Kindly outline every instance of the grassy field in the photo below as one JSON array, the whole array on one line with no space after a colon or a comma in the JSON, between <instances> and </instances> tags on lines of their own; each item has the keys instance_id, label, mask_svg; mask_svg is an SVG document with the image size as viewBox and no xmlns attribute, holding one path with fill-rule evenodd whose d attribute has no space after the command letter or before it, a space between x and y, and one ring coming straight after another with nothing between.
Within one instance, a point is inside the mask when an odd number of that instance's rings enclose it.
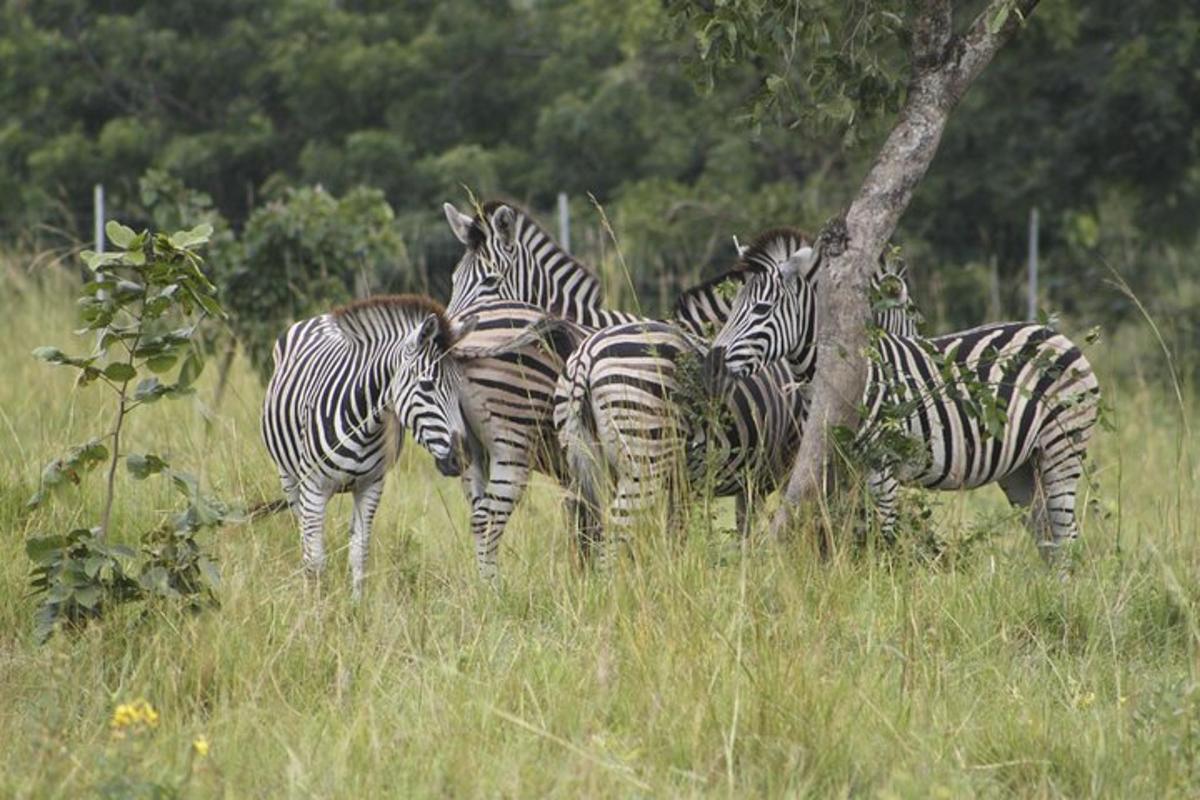
<instances>
[{"instance_id":1,"label":"grassy field","mask_svg":"<svg viewBox=\"0 0 1200 800\"><path fill-rule=\"evenodd\" d=\"M204 797L852 795L888 797L1031 796L1197 796L1200 792L1200 561L1196 413L1181 414L1168 385L1104 382L1117 431L1101 434L1093 450L1079 567L1065 585L1048 573L996 489L936 498L935 526L951 547L944 563L845 555L817 564L806 546L773 544L743 554L733 543L725 506L716 529L672 547L657 530L642 531L635 554L608 579L575 571L557 489L540 480L512 522L502 553L503 586L495 591L476 580L462 493L410 442L390 480L376 524L366 601L351 605L345 548L350 503L340 498L330 514L331 576L320 593L299 575L299 540L287 515L204 535L223 571L222 609L191 618L165 610L124 613L41 647L33 639L24 537L96 521L102 480L98 474L33 515L21 509L45 461L108 424L101 390L73 392L69 373L30 359L30 349L48 343L74 350L71 291L47 291L10 275L0 299L6 334L0 376L0 611L0 797L142 796L155 781ZM148 407L130 421L130 448L157 446L223 497L251 503L278 495L277 479L256 432L262 387L240 362L222 407L210 410L214 375L207 373L195 398ZM113 529L131 541L174 503L169 489L121 478ZM117 705L140 699L155 707L158 725L117 739L109 726ZM198 736L209 744L206 757L193 749ZM1091 356L1106 371L1103 343Z\"/></svg>"}]
</instances>

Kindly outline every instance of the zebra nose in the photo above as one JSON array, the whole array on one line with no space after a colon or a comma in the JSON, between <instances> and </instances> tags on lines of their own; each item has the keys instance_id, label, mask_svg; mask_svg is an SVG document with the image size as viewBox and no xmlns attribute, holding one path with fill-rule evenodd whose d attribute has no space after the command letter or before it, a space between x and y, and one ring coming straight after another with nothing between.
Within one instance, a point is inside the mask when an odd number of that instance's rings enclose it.
<instances>
[{"instance_id":1,"label":"zebra nose","mask_svg":"<svg viewBox=\"0 0 1200 800\"><path fill-rule=\"evenodd\" d=\"M709 351L706 357L704 370L706 387L710 394L719 395L724 387L726 347L722 346L714 346Z\"/></svg>"}]
</instances>

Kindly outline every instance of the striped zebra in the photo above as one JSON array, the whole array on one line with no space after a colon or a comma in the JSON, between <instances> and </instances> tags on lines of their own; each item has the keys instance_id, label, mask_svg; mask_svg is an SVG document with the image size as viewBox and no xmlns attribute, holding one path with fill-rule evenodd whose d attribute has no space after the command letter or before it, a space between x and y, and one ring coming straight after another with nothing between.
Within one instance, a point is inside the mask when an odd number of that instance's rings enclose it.
<instances>
[{"instance_id":1,"label":"striped zebra","mask_svg":"<svg viewBox=\"0 0 1200 800\"><path fill-rule=\"evenodd\" d=\"M569 359L556 391L555 423L580 494L584 517L579 535L586 551L603 542L599 511L607 505L612 526L619 532L627 530L634 516L644 511L665 486L678 496L682 482L704 486L717 496L737 496L737 526L744 536L750 523L747 507L786 476L798 449L807 409L807 375L798 383L782 362L735 381L723 396L716 425L697 409L700 366L707 350L705 341L662 322L642 322L614 326L589 335ZM744 250L735 269L681 295L676 309L706 308L725 315L739 286L758 272L773 270L810 244L806 236L795 229L783 228L763 232ZM907 312L908 297L903 270L881 268L871 279L879 298L877 324L903 333L916 325ZM695 315L695 311L676 311L681 316Z\"/></svg>"},{"instance_id":2,"label":"striped zebra","mask_svg":"<svg viewBox=\"0 0 1200 800\"><path fill-rule=\"evenodd\" d=\"M592 330L630 322L645 322L649 319L639 314L604 307L602 285L593 272L560 247L530 215L513 205L498 201L485 201L476 217L463 213L447 202L443 209L453 233L466 248L452 276L452 290L446 313L453 317L489 299L507 299L527 303ZM698 336L710 338L729 313L733 292L688 292L677 303L672 321ZM740 284L741 274L729 273L726 282Z\"/></svg>"},{"instance_id":3,"label":"striped zebra","mask_svg":"<svg viewBox=\"0 0 1200 800\"><path fill-rule=\"evenodd\" d=\"M969 489L996 481L1014 506L1028 509L1027 526L1046 561L1053 561L1064 545L1077 539L1076 488L1099 407L1099 387L1090 364L1075 343L1042 324L998 323L929 339L883 332L878 335L877 357L870 362L863 402L866 412L857 441L868 448L891 422L916 446L920 454L903 458L894 452L875 464L869 482L885 538L893 536L897 487L900 483L947 490ZM816 360L814 280L819 271L820 254L806 249L776 269L754 274L740 289L731 315L710 349L709 366L714 374L740 378L784 361L796 377L811 375Z\"/></svg>"},{"instance_id":4,"label":"striped zebra","mask_svg":"<svg viewBox=\"0 0 1200 800\"><path fill-rule=\"evenodd\" d=\"M602 285L597 277L557 244L531 216L513 205L498 201L489 201L483 204L478 215L472 216L459 211L450 203L444 204L444 212L454 234L467 248L453 274L448 314L455 316L481 302L492 299L518 300L543 309L553 314L592 329L644 319L636 314L604 308Z\"/></svg>"},{"instance_id":5,"label":"striped zebra","mask_svg":"<svg viewBox=\"0 0 1200 800\"><path fill-rule=\"evenodd\" d=\"M563 482L565 475L553 428L553 392L566 358L583 336L582 328L549 315L542 309L520 302L501 300L475 304L470 311L474 329L451 347L442 348L441 354L457 365L458 390L468 434L464 443L468 461L463 484L471 507L471 529L479 572L487 580L498 578L497 550L509 518L522 496L534 469Z\"/></svg>"},{"instance_id":6,"label":"striped zebra","mask_svg":"<svg viewBox=\"0 0 1200 800\"><path fill-rule=\"evenodd\" d=\"M353 597L361 597L372 521L380 498L385 474L399 448L397 424L412 431L417 441L433 455L442 474L458 475L462 468L459 452L467 428L459 406L457 365L439 357L470 330L471 319L452 324L438 303L424 297L404 295L371 298L293 324L277 341L274 350L274 371L267 388L261 423L262 437L279 473L284 493L300 524L304 568L312 575L321 575L326 561L323 532L326 507L332 495L350 490L354 499L350 540L350 561Z\"/></svg>"}]
</instances>

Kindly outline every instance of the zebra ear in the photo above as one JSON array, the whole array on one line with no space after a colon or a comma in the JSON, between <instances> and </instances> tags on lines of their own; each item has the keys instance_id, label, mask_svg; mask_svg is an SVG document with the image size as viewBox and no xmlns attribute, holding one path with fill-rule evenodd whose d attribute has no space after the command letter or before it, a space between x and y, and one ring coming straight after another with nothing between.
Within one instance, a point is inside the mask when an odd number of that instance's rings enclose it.
<instances>
[{"instance_id":1,"label":"zebra ear","mask_svg":"<svg viewBox=\"0 0 1200 800\"><path fill-rule=\"evenodd\" d=\"M450 324L449 335L449 347L453 347L460 341L474 331L479 321L479 314L469 314L467 316L453 320Z\"/></svg>"},{"instance_id":2,"label":"zebra ear","mask_svg":"<svg viewBox=\"0 0 1200 800\"><path fill-rule=\"evenodd\" d=\"M443 209L447 220L456 238L463 244L469 244L470 239L469 235L474 222L472 217L459 211L455 206L448 202L443 204Z\"/></svg>"},{"instance_id":3,"label":"zebra ear","mask_svg":"<svg viewBox=\"0 0 1200 800\"><path fill-rule=\"evenodd\" d=\"M437 337L441 329L441 321L438 315L434 314L428 314L415 332L415 337L414 346L418 348L422 348L432 343Z\"/></svg>"},{"instance_id":4,"label":"zebra ear","mask_svg":"<svg viewBox=\"0 0 1200 800\"><path fill-rule=\"evenodd\" d=\"M804 247L791 255L780 267L780 272L785 282L791 283L801 277L808 278L814 262L814 250L810 247Z\"/></svg>"},{"instance_id":5,"label":"zebra ear","mask_svg":"<svg viewBox=\"0 0 1200 800\"><path fill-rule=\"evenodd\" d=\"M733 235L732 240L736 251L739 258L744 258L750 247L741 244L737 236L738 235Z\"/></svg>"},{"instance_id":6,"label":"zebra ear","mask_svg":"<svg viewBox=\"0 0 1200 800\"><path fill-rule=\"evenodd\" d=\"M515 235L515 229L516 215L512 208L506 205L500 205L493 213L491 219L492 228L506 245L510 245Z\"/></svg>"}]
</instances>

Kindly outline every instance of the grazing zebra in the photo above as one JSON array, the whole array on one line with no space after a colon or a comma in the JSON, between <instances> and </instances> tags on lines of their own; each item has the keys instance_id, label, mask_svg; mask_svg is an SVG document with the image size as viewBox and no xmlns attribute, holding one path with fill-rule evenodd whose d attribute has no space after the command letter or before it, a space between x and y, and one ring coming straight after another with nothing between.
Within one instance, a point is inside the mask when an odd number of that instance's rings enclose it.
<instances>
[{"instance_id":1,"label":"grazing zebra","mask_svg":"<svg viewBox=\"0 0 1200 800\"><path fill-rule=\"evenodd\" d=\"M704 342L660 321L617 325L589 335L571 356L556 390L555 422L574 477L578 481L584 517L580 538L586 551L603 540L598 513L608 495L611 522L618 531L626 530L634 516L646 509L664 485L671 487L677 478L705 485L717 496L737 495L737 525L744 536L748 528L747 499L772 490L787 473L797 452L807 408L806 380L797 383L782 362L733 382L719 407L719 424L711 424L695 406L703 404L693 394L701 376L698 369L707 349ZM784 228L763 232L749 248L740 248L741 260L733 270L681 295L676 309L706 307L726 314L737 287L760 271L774 270L809 244L800 231ZM871 279L883 302L878 305L877 324L903 333L916 325L907 312L907 291L902 270L888 271L882 267ZM694 370L689 377L685 365L690 362Z\"/></svg>"},{"instance_id":2,"label":"grazing zebra","mask_svg":"<svg viewBox=\"0 0 1200 800\"><path fill-rule=\"evenodd\" d=\"M1031 510L1026 523L1045 559L1052 561L1063 545L1079 538L1075 512L1077 483L1098 411L1099 387L1090 365L1076 344L1042 324L998 323L930 339L884 332L878 336L878 355L870 362L863 404L867 411L857 440L865 446L878 439L889 420L898 422L902 433L919 446L919 457L888 457L876 466L869 485L875 500L885 538L894 532L896 491L899 483L949 490L968 489L997 481L1013 505ZM821 254L806 250L780 267L752 275L740 290L729 319L712 344L709 366L714 373L742 378L784 360L797 378L811 374L815 362L813 285Z\"/></svg>"},{"instance_id":3,"label":"grazing zebra","mask_svg":"<svg viewBox=\"0 0 1200 800\"><path fill-rule=\"evenodd\" d=\"M350 545L353 596L361 597L372 520L380 498L384 478L398 448L398 438L389 445L389 430L395 422L412 431L417 440L433 455L442 474L457 475L462 469L459 450L467 429L459 405L457 365L439 357L470 330L471 319L452 324L437 303L425 297L402 295L371 298L293 324L277 341L274 350L275 369L266 391L261 424L262 437L279 471L284 493L300 522L304 568L311 574L320 575L325 563L323 532L326 504L334 494L350 490L354 497Z\"/></svg>"}]
</instances>

